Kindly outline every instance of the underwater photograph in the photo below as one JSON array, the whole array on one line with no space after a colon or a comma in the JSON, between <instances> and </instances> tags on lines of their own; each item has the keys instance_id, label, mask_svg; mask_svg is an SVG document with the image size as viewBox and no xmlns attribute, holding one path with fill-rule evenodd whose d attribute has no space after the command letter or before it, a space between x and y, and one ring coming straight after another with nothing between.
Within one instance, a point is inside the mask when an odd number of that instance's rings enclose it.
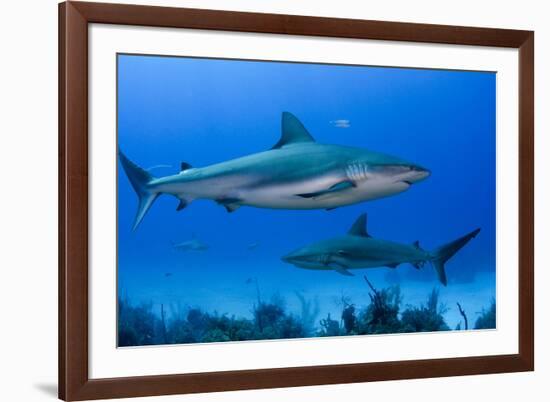
<instances>
[{"instance_id":1,"label":"underwater photograph","mask_svg":"<svg viewBox=\"0 0 550 402\"><path fill-rule=\"evenodd\" d=\"M496 329L496 72L490 72L125 54L117 55L117 347L329 337Z\"/></svg>"}]
</instances>

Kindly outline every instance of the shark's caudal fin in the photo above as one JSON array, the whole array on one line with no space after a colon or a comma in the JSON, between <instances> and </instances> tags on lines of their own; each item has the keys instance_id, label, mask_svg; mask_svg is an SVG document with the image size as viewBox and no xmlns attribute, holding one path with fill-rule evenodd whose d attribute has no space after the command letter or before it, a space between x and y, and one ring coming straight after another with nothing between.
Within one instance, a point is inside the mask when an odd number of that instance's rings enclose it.
<instances>
[{"instance_id":1,"label":"shark's caudal fin","mask_svg":"<svg viewBox=\"0 0 550 402\"><path fill-rule=\"evenodd\" d=\"M457 239L451 242L441 246L437 248L431 253L433 257L432 256L431 262L438 276L439 281L445 286L447 285L447 279L444 264L457 252L463 247L473 238L480 232L479 228L464 236Z\"/></svg>"},{"instance_id":2,"label":"shark's caudal fin","mask_svg":"<svg viewBox=\"0 0 550 402\"><path fill-rule=\"evenodd\" d=\"M131 161L119 150L119 158L122 166L139 199L139 204L132 229L135 230L153 203L160 194L160 193L152 191L148 188L148 184L155 178L151 174Z\"/></svg>"}]
</instances>

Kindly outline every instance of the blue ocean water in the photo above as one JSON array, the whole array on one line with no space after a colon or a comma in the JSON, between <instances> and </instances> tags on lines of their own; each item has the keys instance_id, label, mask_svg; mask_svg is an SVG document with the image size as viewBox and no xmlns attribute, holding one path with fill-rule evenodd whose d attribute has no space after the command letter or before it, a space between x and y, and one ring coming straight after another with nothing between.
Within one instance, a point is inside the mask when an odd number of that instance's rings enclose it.
<instances>
[{"instance_id":1,"label":"blue ocean water","mask_svg":"<svg viewBox=\"0 0 550 402\"><path fill-rule=\"evenodd\" d=\"M256 282L264 299L278 293L290 311L300 311L295 291L319 302L320 318L328 313L339 318L342 295L360 305L368 302L368 289L362 277L364 273L377 288L400 284L404 305L423 303L434 286L440 291L440 302L448 306L443 317L451 328L462 319L455 305L459 301L473 321L495 296L496 272L496 156L496 75L491 72L476 72L210 59L132 55L118 55L118 145L131 160L157 177L177 173L182 160L199 167L266 150L279 140L282 111L294 113L318 142L362 147L407 159L431 170L432 176L399 195L331 210L277 210L243 207L231 214L212 201L199 200L177 213L178 199L163 195L155 202L136 231L131 231L138 200L122 168L118 168L118 286L120 294L126 295L135 303L152 303L155 312L162 304L196 308L250 318L257 297ZM449 286L442 287L429 264L419 271L405 263L394 270L387 268L356 270L353 278L335 272L306 270L282 262L279 257L307 243L344 234L360 214L368 213L368 231L372 236L407 244L417 240L427 251L480 227L482 232L446 264ZM206 251L177 252L171 245L194 238L210 246Z\"/></svg>"}]
</instances>

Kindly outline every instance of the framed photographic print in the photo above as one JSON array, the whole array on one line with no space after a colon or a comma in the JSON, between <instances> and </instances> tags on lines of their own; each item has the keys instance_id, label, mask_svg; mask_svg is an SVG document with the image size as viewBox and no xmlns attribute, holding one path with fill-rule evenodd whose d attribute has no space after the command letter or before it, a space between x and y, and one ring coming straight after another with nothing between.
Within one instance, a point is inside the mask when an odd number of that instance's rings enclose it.
<instances>
[{"instance_id":1,"label":"framed photographic print","mask_svg":"<svg viewBox=\"0 0 550 402\"><path fill-rule=\"evenodd\" d=\"M533 370L533 187L534 33L525 31L111 4L68 2L60 4L59 207L59 398L75 400L327 384Z\"/></svg>"}]
</instances>

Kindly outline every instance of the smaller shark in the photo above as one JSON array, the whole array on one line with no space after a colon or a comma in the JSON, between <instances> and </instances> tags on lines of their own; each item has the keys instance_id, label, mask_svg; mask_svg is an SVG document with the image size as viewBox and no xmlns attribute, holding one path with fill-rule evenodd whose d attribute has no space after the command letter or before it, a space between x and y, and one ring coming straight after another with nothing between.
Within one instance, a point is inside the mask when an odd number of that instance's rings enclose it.
<instances>
[{"instance_id":1,"label":"smaller shark","mask_svg":"<svg viewBox=\"0 0 550 402\"><path fill-rule=\"evenodd\" d=\"M353 276L349 269L384 267L395 268L402 263L409 263L419 270L427 261L433 266L441 283L446 287L447 281L444 265L450 258L480 232L479 228L451 242L441 246L432 251L427 251L421 248L418 240L411 244L403 244L371 237L368 233L366 227L367 218L366 214L361 214L346 235L313 243L292 252L282 257L283 261L301 268L319 270L333 270L343 275Z\"/></svg>"},{"instance_id":2,"label":"smaller shark","mask_svg":"<svg viewBox=\"0 0 550 402\"><path fill-rule=\"evenodd\" d=\"M192 239L188 240L178 243L172 243L173 248L177 251L185 252L186 251L205 251L209 249L209 246L198 239L193 235Z\"/></svg>"}]
</instances>

